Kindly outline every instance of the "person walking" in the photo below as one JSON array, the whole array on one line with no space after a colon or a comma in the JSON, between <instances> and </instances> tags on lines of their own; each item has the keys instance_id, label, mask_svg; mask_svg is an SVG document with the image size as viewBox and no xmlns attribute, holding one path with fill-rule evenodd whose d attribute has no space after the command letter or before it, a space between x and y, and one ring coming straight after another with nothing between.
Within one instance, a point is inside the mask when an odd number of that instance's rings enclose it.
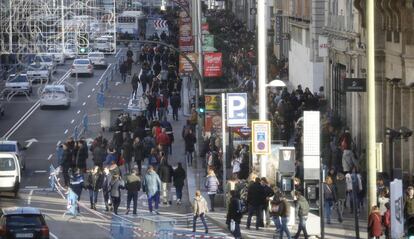
<instances>
[{"instance_id":1,"label":"person walking","mask_svg":"<svg viewBox=\"0 0 414 239\"><path fill-rule=\"evenodd\" d=\"M161 181L161 184L162 200L165 205L169 203L171 206L172 202L170 192L172 179L173 177L174 171L173 169L166 158L164 158L161 162L160 166L157 171Z\"/></svg>"},{"instance_id":2,"label":"person walking","mask_svg":"<svg viewBox=\"0 0 414 239\"><path fill-rule=\"evenodd\" d=\"M124 84L126 81L126 76L128 69L128 64L125 60L120 66L119 68L121 76L121 78Z\"/></svg>"},{"instance_id":3,"label":"person walking","mask_svg":"<svg viewBox=\"0 0 414 239\"><path fill-rule=\"evenodd\" d=\"M298 239L301 233L302 230L305 238L305 239L309 238L306 227L306 222L308 217L309 209L309 204L305 197L301 195L300 191L295 191L295 199L296 209L298 213L299 221L298 230L293 238Z\"/></svg>"},{"instance_id":4,"label":"person walking","mask_svg":"<svg viewBox=\"0 0 414 239\"><path fill-rule=\"evenodd\" d=\"M78 201L79 201L81 196L82 190L84 187L84 179L82 174L81 173L79 168L75 168L71 174L70 177L70 187L73 192L78 196ZM80 211L79 204L78 206L77 204L77 208L78 214Z\"/></svg>"},{"instance_id":5,"label":"person walking","mask_svg":"<svg viewBox=\"0 0 414 239\"><path fill-rule=\"evenodd\" d=\"M174 170L173 177L174 186L176 189L177 204L180 205L181 205L182 201L182 192L184 185L184 184L186 177L186 173L180 162L177 164L177 168Z\"/></svg>"},{"instance_id":6,"label":"person walking","mask_svg":"<svg viewBox=\"0 0 414 239\"><path fill-rule=\"evenodd\" d=\"M201 193L198 189L195 194L193 205L193 232L196 232L196 225L197 219L199 216L205 228L205 232L207 235L208 231L208 227L207 224L205 220L205 215L208 211L208 207L207 202L201 194Z\"/></svg>"},{"instance_id":7,"label":"person walking","mask_svg":"<svg viewBox=\"0 0 414 239\"><path fill-rule=\"evenodd\" d=\"M194 150L195 152L195 144L197 141L196 137L194 134L192 129L190 127L185 134L184 136L185 146L185 151L187 163L190 166L192 166L193 156Z\"/></svg>"},{"instance_id":8,"label":"person walking","mask_svg":"<svg viewBox=\"0 0 414 239\"><path fill-rule=\"evenodd\" d=\"M75 143L75 167L80 169L81 173L86 172L86 161L88 157L88 148L86 143L84 139L81 139Z\"/></svg>"},{"instance_id":9,"label":"person walking","mask_svg":"<svg viewBox=\"0 0 414 239\"><path fill-rule=\"evenodd\" d=\"M404 215L406 223L407 229L409 225L408 223L413 221L414 216L414 187L412 186L407 187L406 196L404 204Z\"/></svg>"},{"instance_id":10,"label":"person walking","mask_svg":"<svg viewBox=\"0 0 414 239\"><path fill-rule=\"evenodd\" d=\"M170 104L172 108L173 117L173 121L174 120L178 121L178 110L181 106L181 98L178 92L174 91L173 94L170 99Z\"/></svg>"},{"instance_id":11,"label":"person walking","mask_svg":"<svg viewBox=\"0 0 414 239\"><path fill-rule=\"evenodd\" d=\"M381 222L382 220L378 206L374 205L371 209L371 213L369 214L368 221L368 230L369 238L373 238L378 239L381 237L382 233L382 227Z\"/></svg>"},{"instance_id":12,"label":"person walking","mask_svg":"<svg viewBox=\"0 0 414 239\"><path fill-rule=\"evenodd\" d=\"M137 169L133 168L135 169L132 169L131 173L126 175L125 180L125 187L127 191L127 209L126 214L129 214L130 210L131 199L133 202L133 215L137 215L137 208L138 192L140 191L141 187L141 180L139 175L137 171Z\"/></svg>"},{"instance_id":13,"label":"person walking","mask_svg":"<svg viewBox=\"0 0 414 239\"><path fill-rule=\"evenodd\" d=\"M139 78L137 74L135 72L134 74L131 81L132 89L132 93L135 99L136 99L137 95L136 97L139 82Z\"/></svg>"},{"instance_id":14,"label":"person walking","mask_svg":"<svg viewBox=\"0 0 414 239\"><path fill-rule=\"evenodd\" d=\"M231 191L230 192L231 198L228 207L227 218L227 222L229 222L229 228L231 232L235 239L241 239L240 222L241 224L242 213L241 202L238 195L237 191L233 190Z\"/></svg>"},{"instance_id":15,"label":"person walking","mask_svg":"<svg viewBox=\"0 0 414 239\"><path fill-rule=\"evenodd\" d=\"M62 144L62 146L63 151L62 154L62 158L60 166L62 169L62 171L64 182L65 187L68 187L70 184L70 180L69 169L71 168L73 157L73 151L70 150L67 143Z\"/></svg>"},{"instance_id":16,"label":"person walking","mask_svg":"<svg viewBox=\"0 0 414 239\"><path fill-rule=\"evenodd\" d=\"M214 203L215 196L217 193L219 185L219 182L214 172L214 170L210 169L208 172L207 179L206 177L205 187L207 188L207 192L209 196L211 209L210 211L215 212Z\"/></svg>"},{"instance_id":17,"label":"person walking","mask_svg":"<svg viewBox=\"0 0 414 239\"><path fill-rule=\"evenodd\" d=\"M146 192L148 199L148 206L150 213L153 213L153 201L155 204L155 213L159 215L158 207L159 209L159 201L161 186L161 182L160 178L156 172L154 171L154 167L151 165L149 165L148 169L143 181L143 187L145 192Z\"/></svg>"},{"instance_id":18,"label":"person walking","mask_svg":"<svg viewBox=\"0 0 414 239\"><path fill-rule=\"evenodd\" d=\"M385 231L385 235L386 239L390 239L391 237L391 217L390 204L388 201L385 205L386 210L382 218L382 226L384 227Z\"/></svg>"},{"instance_id":19,"label":"person walking","mask_svg":"<svg viewBox=\"0 0 414 239\"><path fill-rule=\"evenodd\" d=\"M145 158L144 145L140 138L138 137L137 136L134 140L133 145L133 151L134 159L137 165L138 169L138 174L141 175L142 166L142 162L144 159Z\"/></svg>"},{"instance_id":20,"label":"person walking","mask_svg":"<svg viewBox=\"0 0 414 239\"><path fill-rule=\"evenodd\" d=\"M110 173L108 167L104 168L103 182L102 187L104 200L105 206L105 211L109 211L112 210L112 201L110 197L110 188L112 177L112 176Z\"/></svg>"},{"instance_id":21,"label":"person walking","mask_svg":"<svg viewBox=\"0 0 414 239\"><path fill-rule=\"evenodd\" d=\"M122 148L122 157L124 158L125 162L125 167L126 173L129 173L132 169L132 165L133 147L133 143L131 138L128 133L123 141Z\"/></svg>"},{"instance_id":22,"label":"person walking","mask_svg":"<svg viewBox=\"0 0 414 239\"><path fill-rule=\"evenodd\" d=\"M110 183L110 194L113 204L114 213L117 215L118 213L118 209L120 205L121 199L121 188L124 188L124 181L121 179L119 174L114 174Z\"/></svg>"},{"instance_id":23,"label":"person walking","mask_svg":"<svg viewBox=\"0 0 414 239\"><path fill-rule=\"evenodd\" d=\"M102 170L103 164L104 160L105 162L106 156L106 152L105 147L101 144L99 143L94 147L92 152L94 165L100 167Z\"/></svg>"},{"instance_id":24,"label":"person walking","mask_svg":"<svg viewBox=\"0 0 414 239\"><path fill-rule=\"evenodd\" d=\"M271 216L275 226L275 231L276 235L279 234L279 233L281 229L281 220L279 210L279 205L281 202L281 198L280 200L281 194L276 187L275 189L275 193L271 201L270 202L270 210L269 215Z\"/></svg>"},{"instance_id":25,"label":"person walking","mask_svg":"<svg viewBox=\"0 0 414 239\"><path fill-rule=\"evenodd\" d=\"M165 155L167 156L169 153L169 148L171 144L171 142L170 138L166 132L166 129L164 128L162 128L160 133L156 137L156 141L157 145L161 145Z\"/></svg>"},{"instance_id":26,"label":"person walking","mask_svg":"<svg viewBox=\"0 0 414 239\"><path fill-rule=\"evenodd\" d=\"M266 222L266 225L270 225L270 220L268 208L270 198L273 197L274 193L273 189L270 186L268 182L266 177L262 177L261 179L261 183L263 187L264 191L264 199L262 207L262 213L264 212L265 218L265 219L261 221ZM263 226L265 225L261 225L259 226Z\"/></svg>"},{"instance_id":27,"label":"person walking","mask_svg":"<svg viewBox=\"0 0 414 239\"><path fill-rule=\"evenodd\" d=\"M325 181L323 184L324 204L325 217L326 217L327 224L331 224L331 211L335 201L336 201L335 189L333 183L332 178L329 176L327 176Z\"/></svg>"},{"instance_id":28,"label":"person walking","mask_svg":"<svg viewBox=\"0 0 414 239\"><path fill-rule=\"evenodd\" d=\"M281 200L279 206L279 212L281 219L281 228L279 233L281 239L283 238L284 231L288 239L292 239L291 238L290 232L287 226L289 220L290 212L290 205L283 194L281 194L280 199Z\"/></svg>"},{"instance_id":29,"label":"person walking","mask_svg":"<svg viewBox=\"0 0 414 239\"><path fill-rule=\"evenodd\" d=\"M343 220L343 213L346 200L347 186L345 177L343 173L338 173L336 177L336 200L338 219L338 220L341 224Z\"/></svg>"},{"instance_id":30,"label":"person walking","mask_svg":"<svg viewBox=\"0 0 414 239\"><path fill-rule=\"evenodd\" d=\"M262 219L262 213L263 203L265 199L265 192L263 187L261 184L261 180L258 176L254 181L248 188L247 197L248 211L248 215L246 228L250 231L251 219L254 214L256 217L256 230L259 230L259 226L263 224Z\"/></svg>"},{"instance_id":31,"label":"person walking","mask_svg":"<svg viewBox=\"0 0 414 239\"><path fill-rule=\"evenodd\" d=\"M103 189L102 188L104 178L99 167L95 166L88 174L87 179L87 188L89 192L90 204L91 209L92 209L96 210L96 206L98 197L99 190Z\"/></svg>"}]
</instances>

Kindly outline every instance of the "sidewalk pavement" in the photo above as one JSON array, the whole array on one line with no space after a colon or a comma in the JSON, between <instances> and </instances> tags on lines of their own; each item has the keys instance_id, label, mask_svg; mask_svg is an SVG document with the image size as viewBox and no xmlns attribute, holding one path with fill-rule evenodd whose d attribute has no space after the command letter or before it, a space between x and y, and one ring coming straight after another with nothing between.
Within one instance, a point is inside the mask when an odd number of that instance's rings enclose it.
<instances>
[{"instance_id":1,"label":"sidewalk pavement","mask_svg":"<svg viewBox=\"0 0 414 239\"><path fill-rule=\"evenodd\" d=\"M340 223L336 220L337 215L334 211L332 214L332 224L326 225L325 228L325 239L332 239L336 238L345 239L352 239L356 238L355 234L354 215L348 212L350 211L345 208L344 215L344 219L342 223ZM195 168L187 166L187 174L189 198L192 198L198 188L201 191L203 196L208 202L210 204L207 192L204 186L205 178L205 169L201 169L199 173ZM274 238L275 235L275 228L272 222L270 226L258 230L252 229L248 230L246 229L247 215L244 215L240 226L243 239L263 239ZM207 213L207 218L215 223L225 230L229 231L226 222L226 214L227 216L226 208L215 206L216 211ZM367 238L367 216L366 208L363 209L359 215L360 238ZM308 232L315 231L315 226L319 226L318 220L320 220L318 215L312 215L312 220L308 219L307 226ZM297 230L297 224L296 224L289 227L290 233L293 238ZM200 188L197 184L196 177L200 180ZM255 222L255 216L252 219L252 226ZM300 238L304 238L302 233ZM279 234L275 237L275 238L279 238ZM250 227L254 229L254 226Z\"/></svg>"}]
</instances>

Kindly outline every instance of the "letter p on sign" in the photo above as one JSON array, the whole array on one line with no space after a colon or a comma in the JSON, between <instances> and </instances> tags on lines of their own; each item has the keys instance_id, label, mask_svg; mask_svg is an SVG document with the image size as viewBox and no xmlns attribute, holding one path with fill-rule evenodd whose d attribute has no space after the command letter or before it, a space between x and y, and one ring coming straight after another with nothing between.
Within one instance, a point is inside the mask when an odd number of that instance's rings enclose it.
<instances>
[{"instance_id":1,"label":"letter p on sign","mask_svg":"<svg viewBox=\"0 0 414 239\"><path fill-rule=\"evenodd\" d=\"M228 93L227 96L227 120L228 124L226 124L230 127L234 127L247 126L247 94L245 93Z\"/></svg>"}]
</instances>

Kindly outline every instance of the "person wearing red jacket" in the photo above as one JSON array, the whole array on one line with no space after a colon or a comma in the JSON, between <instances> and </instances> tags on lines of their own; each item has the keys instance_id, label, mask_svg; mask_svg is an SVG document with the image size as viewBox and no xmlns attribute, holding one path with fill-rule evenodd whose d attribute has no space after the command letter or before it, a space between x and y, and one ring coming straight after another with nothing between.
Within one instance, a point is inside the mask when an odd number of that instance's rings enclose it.
<instances>
[{"instance_id":1,"label":"person wearing red jacket","mask_svg":"<svg viewBox=\"0 0 414 239\"><path fill-rule=\"evenodd\" d=\"M382 219L378 206L373 206L371 210L371 212L368 218L368 228L369 238L374 238L379 239L382 234Z\"/></svg>"},{"instance_id":2,"label":"person wearing red jacket","mask_svg":"<svg viewBox=\"0 0 414 239\"><path fill-rule=\"evenodd\" d=\"M168 150L171 145L171 141L170 138L166 132L166 129L164 128L163 127L161 132L156 139L156 143L162 146L162 150L164 151L165 155L168 155Z\"/></svg>"},{"instance_id":3,"label":"person wearing red jacket","mask_svg":"<svg viewBox=\"0 0 414 239\"><path fill-rule=\"evenodd\" d=\"M161 120L166 120L167 116L167 112L169 103L168 102L168 98L162 94L160 94L157 98L156 103L156 107L158 114L158 119Z\"/></svg>"},{"instance_id":4,"label":"person wearing red jacket","mask_svg":"<svg viewBox=\"0 0 414 239\"><path fill-rule=\"evenodd\" d=\"M383 218L382 222L385 229L385 233L386 239L390 239L391 237L391 219L390 204L388 201L386 204L385 202L386 211L383 216Z\"/></svg>"}]
</instances>

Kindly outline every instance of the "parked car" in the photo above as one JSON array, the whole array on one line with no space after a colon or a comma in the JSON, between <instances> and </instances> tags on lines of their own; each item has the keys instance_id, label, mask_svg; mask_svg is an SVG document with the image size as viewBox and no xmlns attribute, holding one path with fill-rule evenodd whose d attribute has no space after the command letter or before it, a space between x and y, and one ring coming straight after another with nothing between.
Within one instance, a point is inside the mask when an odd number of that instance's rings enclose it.
<instances>
[{"instance_id":1,"label":"parked car","mask_svg":"<svg viewBox=\"0 0 414 239\"><path fill-rule=\"evenodd\" d=\"M69 109L71 103L70 98L70 92L65 85L46 85L42 91L41 90L40 103L40 108L42 109L46 106L64 106Z\"/></svg>"},{"instance_id":2,"label":"parked car","mask_svg":"<svg viewBox=\"0 0 414 239\"><path fill-rule=\"evenodd\" d=\"M49 70L52 74L56 71L56 66L57 64L55 60L54 61L54 56L49 54L41 54L35 56L32 63L38 63L41 65L47 66Z\"/></svg>"},{"instance_id":3,"label":"parked car","mask_svg":"<svg viewBox=\"0 0 414 239\"><path fill-rule=\"evenodd\" d=\"M88 58L92 63L95 68L100 67L107 68L108 64L103 53L101 52L92 52L88 54Z\"/></svg>"},{"instance_id":4,"label":"parked car","mask_svg":"<svg viewBox=\"0 0 414 239\"><path fill-rule=\"evenodd\" d=\"M27 69L26 73L29 80L32 83L41 82L39 83L48 82L51 78L51 73L48 67L47 66L36 63L32 63Z\"/></svg>"},{"instance_id":5,"label":"parked car","mask_svg":"<svg viewBox=\"0 0 414 239\"><path fill-rule=\"evenodd\" d=\"M12 92L15 92L19 94L26 94L30 95L32 92L32 84L29 79L28 80L27 74L11 74L8 78L5 84L4 94L6 95Z\"/></svg>"},{"instance_id":6,"label":"parked car","mask_svg":"<svg viewBox=\"0 0 414 239\"><path fill-rule=\"evenodd\" d=\"M2 208L0 211L0 237L1 239L5 238L9 239L10 238L22 238L45 239L49 239L49 229L46 223L44 216L38 208L28 207L11 207L7 208Z\"/></svg>"},{"instance_id":7,"label":"parked car","mask_svg":"<svg viewBox=\"0 0 414 239\"><path fill-rule=\"evenodd\" d=\"M20 165L20 169L25 170L25 165L26 165L24 152L27 148L26 147L22 147L20 143L18 141L4 140L0 140L0 153L12 153L16 155L18 159Z\"/></svg>"},{"instance_id":8,"label":"parked car","mask_svg":"<svg viewBox=\"0 0 414 239\"><path fill-rule=\"evenodd\" d=\"M13 153L4 153L0 152L0 178L1 176L0 185L0 191L3 192L13 192L15 197L17 197L19 191L21 179L21 169L19 161L17 156ZM1 232L0 235L1 237Z\"/></svg>"},{"instance_id":9,"label":"parked car","mask_svg":"<svg viewBox=\"0 0 414 239\"><path fill-rule=\"evenodd\" d=\"M88 59L75 59L72 65L71 70L71 75L73 76L76 74L88 74L89 76L93 76L94 73L93 68L92 62Z\"/></svg>"}]
</instances>

